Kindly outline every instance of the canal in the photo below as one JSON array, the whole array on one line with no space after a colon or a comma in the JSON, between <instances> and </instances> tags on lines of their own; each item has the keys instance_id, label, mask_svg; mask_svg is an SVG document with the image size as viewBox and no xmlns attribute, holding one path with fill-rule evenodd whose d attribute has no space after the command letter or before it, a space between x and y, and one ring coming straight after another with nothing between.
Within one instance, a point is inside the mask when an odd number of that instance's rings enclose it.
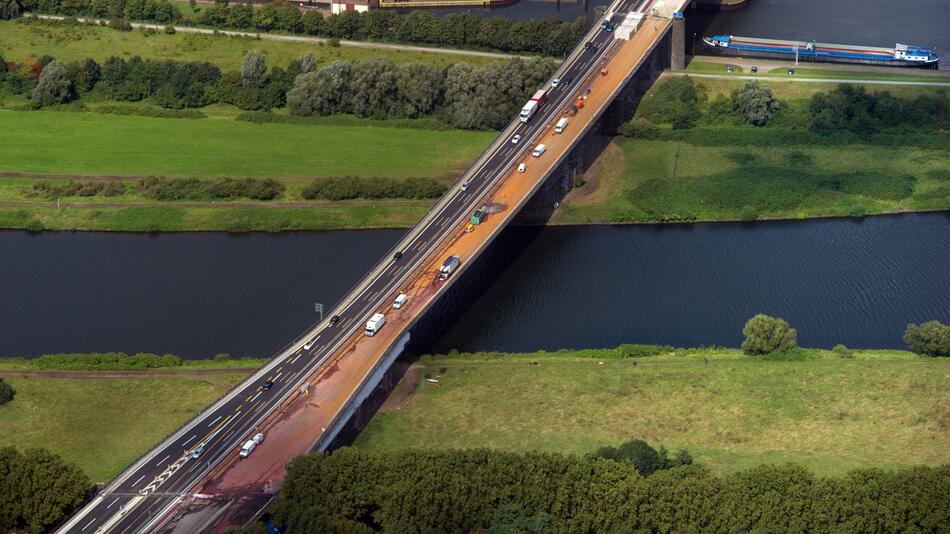
<instances>
[{"instance_id":1,"label":"canal","mask_svg":"<svg viewBox=\"0 0 950 534\"><path fill-rule=\"evenodd\" d=\"M626 342L662 343L683 346L740 344L743 321L759 311L783 317L796 327L803 346L901 347L901 333L907 323L936 319L950 324L950 214L920 214L849 220L824 220L774 223L508 228L494 252L510 258L437 343L435 349L524 351L584 347L609 347ZM400 238L402 229L305 233L232 235L221 233L137 234L0 232L0 356L34 357L43 353L107 351L174 353L186 357L271 355L318 318L314 303L333 304Z\"/></svg>"}]
</instances>

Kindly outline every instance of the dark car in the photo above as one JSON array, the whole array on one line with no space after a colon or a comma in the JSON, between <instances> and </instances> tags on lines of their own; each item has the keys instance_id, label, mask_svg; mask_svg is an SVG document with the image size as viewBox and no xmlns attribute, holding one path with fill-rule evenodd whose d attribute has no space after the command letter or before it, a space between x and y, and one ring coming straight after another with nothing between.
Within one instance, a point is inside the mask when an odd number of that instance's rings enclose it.
<instances>
[{"instance_id":1,"label":"dark car","mask_svg":"<svg viewBox=\"0 0 950 534\"><path fill-rule=\"evenodd\" d=\"M262 387L265 391L270 389L273 387L274 383L273 381L267 380L269 381L265 381Z\"/></svg>"},{"instance_id":2,"label":"dark car","mask_svg":"<svg viewBox=\"0 0 950 534\"><path fill-rule=\"evenodd\" d=\"M403 253L400 251L396 251L393 257L394 261L398 261L402 257Z\"/></svg>"},{"instance_id":3,"label":"dark car","mask_svg":"<svg viewBox=\"0 0 950 534\"><path fill-rule=\"evenodd\" d=\"M590 51L592 52L596 52L597 48L593 41L588 41L585 45L585 49Z\"/></svg>"},{"instance_id":4,"label":"dark car","mask_svg":"<svg viewBox=\"0 0 950 534\"><path fill-rule=\"evenodd\" d=\"M751 72L754 74L758 72L758 70L757 66L753 65L751 68Z\"/></svg>"},{"instance_id":5,"label":"dark car","mask_svg":"<svg viewBox=\"0 0 950 534\"><path fill-rule=\"evenodd\" d=\"M565 76L561 81L562 86L563 85L567 85L571 83L573 80L572 76L568 75L569 76Z\"/></svg>"},{"instance_id":6,"label":"dark car","mask_svg":"<svg viewBox=\"0 0 950 534\"><path fill-rule=\"evenodd\" d=\"M330 319L329 323L331 326L336 324L338 321L339 323L340 317L337 315L333 315Z\"/></svg>"}]
</instances>

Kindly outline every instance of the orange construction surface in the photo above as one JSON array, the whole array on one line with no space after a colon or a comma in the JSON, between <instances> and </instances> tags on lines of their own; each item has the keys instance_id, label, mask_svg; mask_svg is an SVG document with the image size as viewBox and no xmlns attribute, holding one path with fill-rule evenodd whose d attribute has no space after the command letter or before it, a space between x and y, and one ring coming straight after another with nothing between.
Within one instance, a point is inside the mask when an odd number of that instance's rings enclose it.
<instances>
[{"instance_id":1,"label":"orange construction surface","mask_svg":"<svg viewBox=\"0 0 950 534\"><path fill-rule=\"evenodd\" d=\"M613 92L638 65L671 23L668 19L648 17L631 40L618 42L618 48L606 64L607 74L602 76L597 68L590 82L576 81L573 102L581 91L591 87L585 106L574 116L562 134L554 134L553 127L559 117L554 118L546 131L536 142L547 145L547 152L539 158L532 157L529 150L521 161L527 164L526 173L517 173L515 165L486 203L493 205L492 214L471 233L462 232L467 220L461 223L456 234L418 270L407 286L399 289L384 302L389 303L400 291L410 296L407 304L400 311L389 307L379 310L386 314L386 324L376 336L368 338L359 333L311 377L307 394L299 393L265 423L266 439L247 459L238 460L236 450L232 460L220 468L196 489L197 493L236 498L264 494L266 485L269 493L279 487L285 474L284 465L293 458L310 451L335 416L346 404L385 353L403 334L406 327L438 297L445 282L435 281L438 268L446 257L457 253L464 264L473 258L526 202L560 155L569 150L579 138L584 125L593 119L596 111L606 107Z\"/></svg>"}]
</instances>

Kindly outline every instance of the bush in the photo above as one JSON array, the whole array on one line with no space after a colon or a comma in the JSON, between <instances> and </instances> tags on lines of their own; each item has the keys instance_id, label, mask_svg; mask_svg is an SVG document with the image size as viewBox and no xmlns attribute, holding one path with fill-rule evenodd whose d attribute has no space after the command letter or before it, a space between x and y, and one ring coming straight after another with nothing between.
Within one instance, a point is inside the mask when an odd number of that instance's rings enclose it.
<instances>
[{"instance_id":1,"label":"bush","mask_svg":"<svg viewBox=\"0 0 950 534\"><path fill-rule=\"evenodd\" d=\"M758 210L754 207L750 205L744 205L740 211L740 216L741 220L746 221L754 221L759 218L759 214Z\"/></svg>"},{"instance_id":2,"label":"bush","mask_svg":"<svg viewBox=\"0 0 950 534\"><path fill-rule=\"evenodd\" d=\"M669 458L667 450L661 447L658 451L642 440L636 439L622 444L616 448L608 446L598 449L595 456L619 462L632 464L642 476L649 476L657 471L692 464L693 460L690 454L684 450L680 450L674 458Z\"/></svg>"},{"instance_id":3,"label":"bush","mask_svg":"<svg viewBox=\"0 0 950 534\"><path fill-rule=\"evenodd\" d=\"M617 349L621 358L637 358L654 356L673 352L675 348L671 346L667 346L643 344L622 344Z\"/></svg>"},{"instance_id":4,"label":"bush","mask_svg":"<svg viewBox=\"0 0 950 534\"><path fill-rule=\"evenodd\" d=\"M673 76L657 86L652 96L640 104L639 114L657 124L673 124L675 129L688 129L703 116L699 105L706 101L707 97L702 87L694 83L692 78L688 76Z\"/></svg>"},{"instance_id":5,"label":"bush","mask_svg":"<svg viewBox=\"0 0 950 534\"><path fill-rule=\"evenodd\" d=\"M63 104L73 100L76 96L72 80L68 76L66 68L56 61L51 61L43 67L38 83L33 91L32 97L34 105L39 106L48 106L56 104Z\"/></svg>"},{"instance_id":6,"label":"bush","mask_svg":"<svg viewBox=\"0 0 950 534\"><path fill-rule=\"evenodd\" d=\"M797 346L796 338L798 333L794 328L790 328L787 322L782 319L762 314L758 314L745 323L743 330L744 340L741 346L744 353L752 355L758 355L787 350Z\"/></svg>"},{"instance_id":7,"label":"bush","mask_svg":"<svg viewBox=\"0 0 950 534\"><path fill-rule=\"evenodd\" d=\"M755 80L747 82L741 90L735 91L732 95L735 111L743 118L745 122L754 126L765 126L780 108L779 103L774 97L769 87L761 86Z\"/></svg>"},{"instance_id":8,"label":"bush","mask_svg":"<svg viewBox=\"0 0 950 534\"><path fill-rule=\"evenodd\" d=\"M854 359L854 354L849 348L842 344L836 344L832 350L839 358L846 359Z\"/></svg>"},{"instance_id":9,"label":"bush","mask_svg":"<svg viewBox=\"0 0 950 534\"><path fill-rule=\"evenodd\" d=\"M141 194L152 199L162 201L191 200L226 200L240 198L248 198L258 200L271 200L283 194L285 187L283 183L274 179L266 179L248 178L243 179L219 178L209 180L192 178L146 177L138 181L138 188Z\"/></svg>"},{"instance_id":10,"label":"bush","mask_svg":"<svg viewBox=\"0 0 950 534\"><path fill-rule=\"evenodd\" d=\"M346 200L359 198L370 199L404 198L409 199L422 199L439 198L447 188L431 178L410 178L398 180L394 179L350 177L339 177L337 178L322 178L314 180L301 194L305 199Z\"/></svg>"},{"instance_id":11,"label":"bush","mask_svg":"<svg viewBox=\"0 0 950 534\"><path fill-rule=\"evenodd\" d=\"M14 389L0 376L0 406L4 405L13 400L15 393Z\"/></svg>"},{"instance_id":12,"label":"bush","mask_svg":"<svg viewBox=\"0 0 950 534\"><path fill-rule=\"evenodd\" d=\"M67 353L43 355L33 361L38 369L49 370L136 370L171 367L177 367L183 365L180 357L172 355L158 355L150 353L139 353L131 355L120 352L116 353Z\"/></svg>"},{"instance_id":13,"label":"bush","mask_svg":"<svg viewBox=\"0 0 950 534\"><path fill-rule=\"evenodd\" d=\"M623 136L638 139L657 139L660 135L660 129L656 126L648 119L641 117L637 117L620 126L618 133Z\"/></svg>"},{"instance_id":14,"label":"bush","mask_svg":"<svg viewBox=\"0 0 950 534\"><path fill-rule=\"evenodd\" d=\"M44 229L44 225L39 219L32 218L24 225L24 229L30 232L42 232Z\"/></svg>"},{"instance_id":15,"label":"bush","mask_svg":"<svg viewBox=\"0 0 950 534\"><path fill-rule=\"evenodd\" d=\"M117 18L109 21L109 27L110 27L118 31L129 32L133 30L133 27L130 22L122 18Z\"/></svg>"},{"instance_id":16,"label":"bush","mask_svg":"<svg viewBox=\"0 0 950 534\"><path fill-rule=\"evenodd\" d=\"M918 325L912 324L908 324L902 339L912 351L919 354L923 354L931 356L950 356L950 326L945 325L937 321L933 320Z\"/></svg>"},{"instance_id":17,"label":"bush","mask_svg":"<svg viewBox=\"0 0 950 534\"><path fill-rule=\"evenodd\" d=\"M172 35L176 34L176 30L174 26L170 25L167 25L163 30L165 34Z\"/></svg>"},{"instance_id":18,"label":"bush","mask_svg":"<svg viewBox=\"0 0 950 534\"><path fill-rule=\"evenodd\" d=\"M0 0L0 20L7 20L19 17L22 10L19 0Z\"/></svg>"}]
</instances>

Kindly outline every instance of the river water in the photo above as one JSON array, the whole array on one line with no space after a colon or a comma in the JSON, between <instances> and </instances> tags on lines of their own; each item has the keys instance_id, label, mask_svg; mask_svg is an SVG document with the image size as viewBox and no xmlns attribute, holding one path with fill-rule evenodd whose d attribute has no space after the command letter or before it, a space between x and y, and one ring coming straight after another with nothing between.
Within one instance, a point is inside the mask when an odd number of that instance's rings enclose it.
<instances>
[{"instance_id":1,"label":"river water","mask_svg":"<svg viewBox=\"0 0 950 534\"><path fill-rule=\"evenodd\" d=\"M950 323L950 214L921 214L863 219L748 224L708 224L655 226L515 227L506 230L494 252L513 258L436 344L435 350L529 350L581 347L610 347L627 341L680 345L739 345L743 321L758 311L782 316L798 329L802 346L901 347L901 332L907 323L935 319ZM173 353L186 357L204 357L224 352L236 356L266 356L275 352L317 319L313 303L333 304L402 236L402 229L300 233L233 235L222 233L137 234L0 232L0 356L34 357L43 353L109 351Z\"/></svg>"},{"instance_id":2,"label":"river water","mask_svg":"<svg viewBox=\"0 0 950 534\"><path fill-rule=\"evenodd\" d=\"M687 30L701 37L708 34L728 34L744 36L888 47L900 42L935 48L939 55L950 55L950 0L752 0L745 8L729 11L691 10L687 18ZM571 21L580 16L592 17L603 12L594 8L609 5L610 0L561 0L522 0L512 5L493 9L439 10L440 14L466 11L484 16L499 16L518 21L534 18L555 18ZM940 65L942 69L950 69L950 57Z\"/></svg>"}]
</instances>

